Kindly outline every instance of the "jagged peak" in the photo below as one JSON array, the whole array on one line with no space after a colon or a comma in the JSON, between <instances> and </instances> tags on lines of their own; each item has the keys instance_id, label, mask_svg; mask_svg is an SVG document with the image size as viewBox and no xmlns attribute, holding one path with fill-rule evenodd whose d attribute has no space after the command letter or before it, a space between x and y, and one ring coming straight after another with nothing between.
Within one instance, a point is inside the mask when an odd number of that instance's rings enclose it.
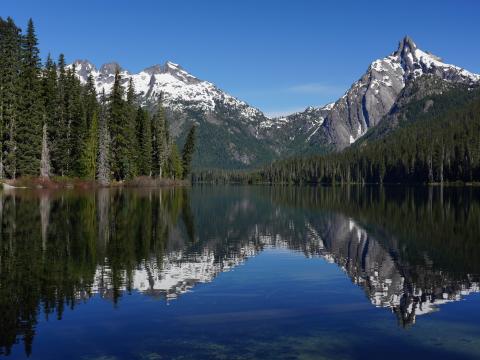
<instances>
[{"instance_id":1,"label":"jagged peak","mask_svg":"<svg viewBox=\"0 0 480 360\"><path fill-rule=\"evenodd\" d=\"M76 59L73 63L77 68L79 67L84 68L90 70L96 70L96 68L94 64L88 60L86 59Z\"/></svg>"},{"instance_id":2,"label":"jagged peak","mask_svg":"<svg viewBox=\"0 0 480 360\"><path fill-rule=\"evenodd\" d=\"M151 75L155 74L159 74L163 72L163 70L162 65L158 64L155 64L155 65L145 68L143 71Z\"/></svg>"},{"instance_id":3,"label":"jagged peak","mask_svg":"<svg viewBox=\"0 0 480 360\"><path fill-rule=\"evenodd\" d=\"M111 63L106 63L101 66L100 69L100 73L104 74L105 75L115 74L115 73L118 68L121 72L123 70L120 65L116 62L109 62Z\"/></svg>"},{"instance_id":4,"label":"jagged peak","mask_svg":"<svg viewBox=\"0 0 480 360\"><path fill-rule=\"evenodd\" d=\"M398 50L394 53L398 56L401 56L406 53L409 52L414 53L417 48L417 47L416 43L412 40L412 38L407 35L399 42Z\"/></svg>"},{"instance_id":5,"label":"jagged peak","mask_svg":"<svg viewBox=\"0 0 480 360\"><path fill-rule=\"evenodd\" d=\"M183 70L181 66L178 64L170 61L166 61L164 65L164 69L170 69L179 70Z\"/></svg>"}]
</instances>

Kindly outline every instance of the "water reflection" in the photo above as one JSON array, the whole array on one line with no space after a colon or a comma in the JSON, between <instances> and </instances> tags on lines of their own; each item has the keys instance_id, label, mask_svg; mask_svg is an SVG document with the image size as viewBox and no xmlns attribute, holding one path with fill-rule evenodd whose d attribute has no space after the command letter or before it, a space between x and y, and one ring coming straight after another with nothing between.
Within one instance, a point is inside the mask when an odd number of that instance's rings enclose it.
<instances>
[{"instance_id":1,"label":"water reflection","mask_svg":"<svg viewBox=\"0 0 480 360\"><path fill-rule=\"evenodd\" d=\"M20 191L0 193L0 353L7 354L18 340L22 338L26 353L30 354L37 322L41 316L61 318L65 308L85 303L95 294L109 300L116 306L125 293L137 292L160 299L173 300L199 283L211 282L219 274L241 264L267 247L284 248L304 253L306 257L321 257L340 266L354 283L363 289L373 305L391 309L401 326L414 324L417 316L437 310L439 305L479 291L480 219L479 192L475 189L350 187L344 188L196 187L192 189L147 190L105 189L94 192L40 192Z\"/></svg>"}]
</instances>

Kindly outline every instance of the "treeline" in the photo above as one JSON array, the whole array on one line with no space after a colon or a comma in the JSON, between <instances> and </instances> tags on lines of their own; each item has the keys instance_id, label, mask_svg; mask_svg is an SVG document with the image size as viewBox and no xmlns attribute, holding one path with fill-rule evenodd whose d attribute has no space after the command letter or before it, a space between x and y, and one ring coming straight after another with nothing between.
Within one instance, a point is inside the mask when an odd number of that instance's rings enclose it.
<instances>
[{"instance_id":1,"label":"treeline","mask_svg":"<svg viewBox=\"0 0 480 360\"><path fill-rule=\"evenodd\" d=\"M49 55L43 66L40 58L37 38L32 20L29 21L26 33L22 33L11 18L0 19L0 178L15 178L29 176L54 176L77 177L108 183L113 179L119 181L139 176L149 176L168 177L176 179L186 178L190 171L195 139L195 127L191 128L181 154L169 133L169 126L160 99L155 113L151 115L139 105L132 81L125 89L118 68L115 75L115 80L110 94L96 94L94 79L90 76L84 85L75 74L75 65L67 66L62 54L55 63Z\"/></svg>"},{"instance_id":2,"label":"treeline","mask_svg":"<svg viewBox=\"0 0 480 360\"><path fill-rule=\"evenodd\" d=\"M408 123L380 138L359 144L340 152L322 156L292 158L275 162L258 170L249 172L203 171L194 175L193 180L197 182L281 183L323 183L327 184L370 183L415 183L476 182L480 181L480 98L478 91L473 92L469 102L460 107L456 106L440 114L435 112L424 114L423 110L414 112L417 120ZM449 101L444 96L442 101Z\"/></svg>"}]
</instances>

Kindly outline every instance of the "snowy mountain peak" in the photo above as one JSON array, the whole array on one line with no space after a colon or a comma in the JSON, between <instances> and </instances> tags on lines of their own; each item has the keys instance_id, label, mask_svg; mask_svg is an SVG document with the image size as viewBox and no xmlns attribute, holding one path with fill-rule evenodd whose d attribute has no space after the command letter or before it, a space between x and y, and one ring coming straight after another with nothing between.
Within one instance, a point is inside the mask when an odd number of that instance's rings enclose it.
<instances>
[{"instance_id":1,"label":"snowy mountain peak","mask_svg":"<svg viewBox=\"0 0 480 360\"><path fill-rule=\"evenodd\" d=\"M403 57L407 56L408 53L414 53L417 48L417 47L413 40L407 35L399 42L399 44L398 48L394 54L396 56Z\"/></svg>"},{"instance_id":2,"label":"snowy mountain peak","mask_svg":"<svg viewBox=\"0 0 480 360\"><path fill-rule=\"evenodd\" d=\"M109 63L103 64L100 68L100 74L105 75L111 75L115 74L115 73L118 68L121 72L122 69L118 63L116 62L111 62Z\"/></svg>"},{"instance_id":3,"label":"snowy mountain peak","mask_svg":"<svg viewBox=\"0 0 480 360\"><path fill-rule=\"evenodd\" d=\"M77 69L80 68L81 68L92 71L92 70L96 70L96 69L95 65L88 60L86 59L78 59L73 62L73 64Z\"/></svg>"},{"instance_id":4,"label":"snowy mountain peak","mask_svg":"<svg viewBox=\"0 0 480 360\"><path fill-rule=\"evenodd\" d=\"M389 56L373 61L361 78L352 85L343 96L332 105L325 106L323 110L329 110L328 114L318 114L319 119L326 118L322 123L322 131L318 131L315 136L309 136L307 140L320 141L326 141L339 149L349 146L365 134L369 128L376 126L389 111L395 103L400 93L410 81L414 81L422 75L433 76L444 81L469 85L480 85L480 75L469 72L457 66L444 63L441 58L419 48L415 42L409 36L405 36L399 43L398 48ZM311 121L310 116L311 110L307 109L303 114L305 121ZM314 138L317 136L321 139Z\"/></svg>"},{"instance_id":5,"label":"snowy mountain peak","mask_svg":"<svg viewBox=\"0 0 480 360\"><path fill-rule=\"evenodd\" d=\"M151 75L157 74L161 74L163 72L162 65L158 64L151 66L144 69L143 72L144 72Z\"/></svg>"}]
</instances>

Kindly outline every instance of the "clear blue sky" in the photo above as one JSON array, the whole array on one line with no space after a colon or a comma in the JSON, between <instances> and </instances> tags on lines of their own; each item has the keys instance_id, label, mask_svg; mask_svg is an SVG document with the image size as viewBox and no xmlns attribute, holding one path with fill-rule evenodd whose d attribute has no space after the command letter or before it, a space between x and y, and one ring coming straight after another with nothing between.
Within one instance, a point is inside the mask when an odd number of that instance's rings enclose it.
<instances>
[{"instance_id":1,"label":"clear blue sky","mask_svg":"<svg viewBox=\"0 0 480 360\"><path fill-rule=\"evenodd\" d=\"M375 1L237 0L151 0L89 0L73 1L3 0L0 7L0 17L12 16L23 28L30 16L35 22L43 57L49 52L56 57L62 51L69 62L83 57L98 65L114 60L130 71L138 71L148 66L169 60L179 63L195 76L213 82L226 91L270 114L287 113L302 109L310 105L318 106L336 99L364 72L371 61L389 54L396 49L399 40L408 33L421 48L442 57L446 61L480 74L480 0L427 1Z\"/></svg>"}]
</instances>

